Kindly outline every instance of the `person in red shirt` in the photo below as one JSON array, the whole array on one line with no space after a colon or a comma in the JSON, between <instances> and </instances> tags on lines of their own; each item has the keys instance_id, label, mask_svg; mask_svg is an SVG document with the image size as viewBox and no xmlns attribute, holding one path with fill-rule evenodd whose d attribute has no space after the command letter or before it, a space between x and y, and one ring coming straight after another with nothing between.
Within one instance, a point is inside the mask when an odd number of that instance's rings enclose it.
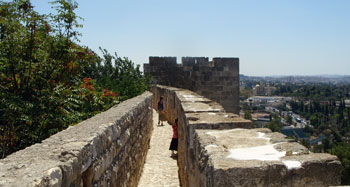
<instances>
[{"instance_id":1,"label":"person in red shirt","mask_svg":"<svg viewBox=\"0 0 350 187\"><path fill-rule=\"evenodd\" d=\"M175 122L172 126L173 130L173 135L170 145L169 150L173 151L172 152L172 155L170 156L175 157L177 154L174 153L174 151L177 151L178 147L178 129L177 131L178 127L178 120L176 117Z\"/></svg>"}]
</instances>

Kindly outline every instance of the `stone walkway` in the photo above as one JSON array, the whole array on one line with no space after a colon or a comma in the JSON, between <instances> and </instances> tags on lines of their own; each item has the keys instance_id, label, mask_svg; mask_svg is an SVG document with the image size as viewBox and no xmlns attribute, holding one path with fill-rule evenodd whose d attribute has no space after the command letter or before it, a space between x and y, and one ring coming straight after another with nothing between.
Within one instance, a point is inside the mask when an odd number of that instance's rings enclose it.
<instances>
[{"instance_id":1,"label":"stone walkway","mask_svg":"<svg viewBox=\"0 0 350 187\"><path fill-rule=\"evenodd\" d=\"M138 187L179 187L178 171L177 160L170 157L171 153L169 149L170 144L172 136L172 127L168 123L164 123L164 126L157 126L158 118L157 112L154 109L153 112L154 127L153 132L150 143L150 148L148 152L142 175Z\"/></svg>"}]
</instances>

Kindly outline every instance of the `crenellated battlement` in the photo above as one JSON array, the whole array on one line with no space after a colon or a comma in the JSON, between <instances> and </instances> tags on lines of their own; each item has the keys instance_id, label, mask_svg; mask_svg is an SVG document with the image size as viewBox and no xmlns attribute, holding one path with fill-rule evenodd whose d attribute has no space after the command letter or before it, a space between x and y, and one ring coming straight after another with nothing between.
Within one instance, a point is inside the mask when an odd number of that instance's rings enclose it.
<instances>
[{"instance_id":1,"label":"crenellated battlement","mask_svg":"<svg viewBox=\"0 0 350 187\"><path fill-rule=\"evenodd\" d=\"M149 64L145 64L146 66L150 66L155 67L155 66L164 67L164 66L169 67L174 66L172 67L187 66L198 66L217 67L231 67L232 70L235 67L239 64L239 58L224 58L214 57L210 62L208 57L182 57L181 59L181 63L177 63L177 58L175 57L160 57L153 56L149 57Z\"/></svg>"},{"instance_id":2,"label":"crenellated battlement","mask_svg":"<svg viewBox=\"0 0 350 187\"><path fill-rule=\"evenodd\" d=\"M208 57L182 57L182 65L185 66L209 66L210 63Z\"/></svg>"},{"instance_id":3,"label":"crenellated battlement","mask_svg":"<svg viewBox=\"0 0 350 187\"><path fill-rule=\"evenodd\" d=\"M144 72L152 75L153 81L154 83L164 85L188 89L211 99L223 105L224 109L229 112L238 113L239 111L239 58L224 58L214 57L211 62L208 57L181 57L181 64L178 64L176 57L153 57L149 57L149 64L144 64Z\"/></svg>"},{"instance_id":4,"label":"crenellated battlement","mask_svg":"<svg viewBox=\"0 0 350 187\"><path fill-rule=\"evenodd\" d=\"M149 65L152 66L177 66L177 62L176 57L149 57Z\"/></svg>"}]
</instances>

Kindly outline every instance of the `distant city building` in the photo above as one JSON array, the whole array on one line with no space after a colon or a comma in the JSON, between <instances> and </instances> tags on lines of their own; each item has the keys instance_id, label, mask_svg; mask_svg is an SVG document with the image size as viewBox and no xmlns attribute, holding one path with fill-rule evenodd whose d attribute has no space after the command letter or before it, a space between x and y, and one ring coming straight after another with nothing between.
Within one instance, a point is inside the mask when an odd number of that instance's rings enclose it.
<instances>
[{"instance_id":1,"label":"distant city building","mask_svg":"<svg viewBox=\"0 0 350 187\"><path fill-rule=\"evenodd\" d=\"M273 96L254 96L249 98L245 101L251 106L266 106L277 107L277 106L285 104L286 102L290 102L292 99L291 97Z\"/></svg>"},{"instance_id":2,"label":"distant city building","mask_svg":"<svg viewBox=\"0 0 350 187\"><path fill-rule=\"evenodd\" d=\"M253 95L264 95L264 87L258 84L253 88Z\"/></svg>"},{"instance_id":3,"label":"distant city building","mask_svg":"<svg viewBox=\"0 0 350 187\"><path fill-rule=\"evenodd\" d=\"M261 127L265 127L265 125L271 121L271 115L269 113L257 112L258 113L253 113L251 114L252 118L252 120L256 126L256 127L261 128Z\"/></svg>"},{"instance_id":4,"label":"distant city building","mask_svg":"<svg viewBox=\"0 0 350 187\"><path fill-rule=\"evenodd\" d=\"M264 81L277 82L284 84L287 83L294 83L298 85L303 85L309 83L330 83L334 84L343 83L350 83L350 76L321 76L272 76L267 76L262 77L252 76L247 76L240 74L241 80Z\"/></svg>"},{"instance_id":5,"label":"distant city building","mask_svg":"<svg viewBox=\"0 0 350 187\"><path fill-rule=\"evenodd\" d=\"M345 107L350 107L350 100L344 100ZM337 107L339 107L342 102L341 101L337 101L335 102Z\"/></svg>"},{"instance_id":6,"label":"distant city building","mask_svg":"<svg viewBox=\"0 0 350 187\"><path fill-rule=\"evenodd\" d=\"M350 107L350 100L346 100L344 101L345 103L345 107Z\"/></svg>"},{"instance_id":7,"label":"distant city building","mask_svg":"<svg viewBox=\"0 0 350 187\"><path fill-rule=\"evenodd\" d=\"M253 95L260 96L269 96L273 95L273 94L276 89L276 87L270 87L269 85L265 86L264 82L260 82L260 83L255 86L254 85L253 91Z\"/></svg>"},{"instance_id":8,"label":"distant city building","mask_svg":"<svg viewBox=\"0 0 350 187\"><path fill-rule=\"evenodd\" d=\"M265 89L265 92L267 96L269 96L273 95L273 94L276 90L278 88L274 87L267 86Z\"/></svg>"}]
</instances>

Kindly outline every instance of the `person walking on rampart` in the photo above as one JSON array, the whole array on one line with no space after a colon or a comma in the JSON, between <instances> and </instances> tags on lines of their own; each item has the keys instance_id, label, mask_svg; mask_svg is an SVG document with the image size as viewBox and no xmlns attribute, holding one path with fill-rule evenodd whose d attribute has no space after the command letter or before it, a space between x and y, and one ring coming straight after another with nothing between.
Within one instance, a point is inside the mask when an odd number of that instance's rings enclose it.
<instances>
[{"instance_id":1,"label":"person walking on rampart","mask_svg":"<svg viewBox=\"0 0 350 187\"><path fill-rule=\"evenodd\" d=\"M158 125L164 126L163 125L163 121L166 121L165 110L165 104L162 96L161 95L159 102L158 100L157 108L159 116L159 118Z\"/></svg>"},{"instance_id":2,"label":"person walking on rampart","mask_svg":"<svg viewBox=\"0 0 350 187\"><path fill-rule=\"evenodd\" d=\"M175 157L178 155L173 152L176 151L177 153L178 147L178 120L176 117L174 124L172 125L173 131L173 135L170 145L169 150L173 151L172 152L172 153L171 157Z\"/></svg>"}]
</instances>

